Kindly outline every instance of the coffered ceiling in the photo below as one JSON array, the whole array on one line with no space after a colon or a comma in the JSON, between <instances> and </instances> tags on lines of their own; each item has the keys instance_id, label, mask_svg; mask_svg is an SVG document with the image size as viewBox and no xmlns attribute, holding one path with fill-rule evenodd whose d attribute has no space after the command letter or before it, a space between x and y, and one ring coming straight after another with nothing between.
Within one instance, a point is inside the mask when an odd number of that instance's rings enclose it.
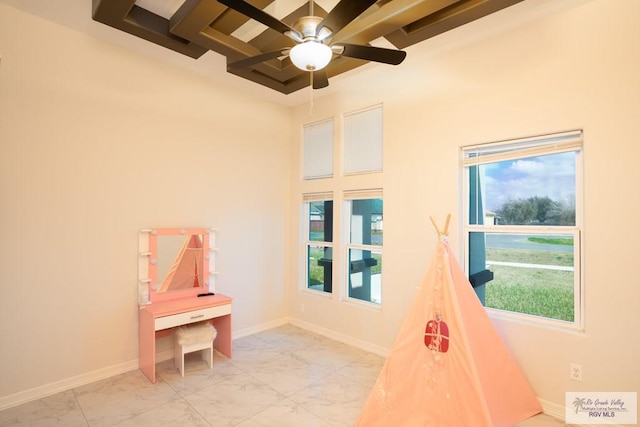
<instances>
[{"instance_id":1,"label":"coffered ceiling","mask_svg":"<svg viewBox=\"0 0 640 427\"><path fill-rule=\"evenodd\" d=\"M295 43L292 39L229 8L214 0L92 0L92 15L94 20L154 43L189 57L197 59L210 50L226 57L227 64L274 50L292 47ZM523 0L380 0L332 37L335 41L398 49L402 49L510 6ZM286 94L292 93L310 84L309 72L297 69L287 57L273 59L244 68L227 67L228 72ZM309 3L304 0L249 0L251 4L261 9L290 26L301 17L309 14ZM325 71L330 78L363 65L368 61L336 55ZM314 15L324 17L337 4L337 0L319 1L313 4Z\"/></svg>"}]
</instances>

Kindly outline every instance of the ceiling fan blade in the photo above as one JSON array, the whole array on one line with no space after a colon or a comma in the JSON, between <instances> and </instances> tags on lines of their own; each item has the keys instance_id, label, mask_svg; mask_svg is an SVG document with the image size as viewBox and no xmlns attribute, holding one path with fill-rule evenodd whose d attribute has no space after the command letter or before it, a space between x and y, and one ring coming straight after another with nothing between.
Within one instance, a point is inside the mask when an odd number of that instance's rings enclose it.
<instances>
[{"instance_id":1,"label":"ceiling fan blade","mask_svg":"<svg viewBox=\"0 0 640 427\"><path fill-rule=\"evenodd\" d=\"M312 77L313 83L312 85L313 89L319 89L327 87L329 85L328 78L325 68L321 70L312 72Z\"/></svg>"},{"instance_id":2,"label":"ceiling fan blade","mask_svg":"<svg viewBox=\"0 0 640 427\"><path fill-rule=\"evenodd\" d=\"M377 1L378 0L341 0L329 13L321 22L316 29L316 34L320 34L320 30L324 27L328 28L335 34L356 18Z\"/></svg>"},{"instance_id":3,"label":"ceiling fan blade","mask_svg":"<svg viewBox=\"0 0 640 427\"><path fill-rule=\"evenodd\" d=\"M283 55L288 55L288 49L279 49L279 50L268 52L233 62L228 64L228 68L243 68L251 66L268 60L277 58Z\"/></svg>"},{"instance_id":4,"label":"ceiling fan blade","mask_svg":"<svg viewBox=\"0 0 640 427\"><path fill-rule=\"evenodd\" d=\"M348 44L340 44L336 47L343 47L341 54L342 56L395 65L399 64L406 58L406 52L399 50L390 49L371 46Z\"/></svg>"},{"instance_id":5,"label":"ceiling fan blade","mask_svg":"<svg viewBox=\"0 0 640 427\"><path fill-rule=\"evenodd\" d=\"M249 3L242 0L218 0L218 2L242 14L267 26L279 32L284 34L288 32L298 35L297 31L288 25Z\"/></svg>"}]
</instances>

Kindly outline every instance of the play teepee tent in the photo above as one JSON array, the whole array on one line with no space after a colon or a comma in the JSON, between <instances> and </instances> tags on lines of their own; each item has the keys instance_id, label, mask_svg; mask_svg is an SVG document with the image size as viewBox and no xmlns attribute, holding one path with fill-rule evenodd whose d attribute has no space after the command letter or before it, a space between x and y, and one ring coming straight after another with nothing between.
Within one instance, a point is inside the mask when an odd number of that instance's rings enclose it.
<instances>
[{"instance_id":1,"label":"play teepee tent","mask_svg":"<svg viewBox=\"0 0 640 427\"><path fill-rule=\"evenodd\" d=\"M446 239L449 217L443 232L438 229L439 241L427 273L387 360L382 369L357 423L358 427L425 427L429 426L448 427L504 427L511 426L541 411L541 407L528 383L505 346L459 265L451 253Z\"/></svg>"}]
</instances>

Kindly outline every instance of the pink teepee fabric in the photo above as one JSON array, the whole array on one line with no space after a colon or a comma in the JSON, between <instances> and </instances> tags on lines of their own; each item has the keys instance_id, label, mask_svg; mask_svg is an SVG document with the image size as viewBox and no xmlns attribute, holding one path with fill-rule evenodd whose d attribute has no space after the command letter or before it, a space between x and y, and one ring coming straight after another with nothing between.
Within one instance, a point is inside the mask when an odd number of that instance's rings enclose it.
<instances>
[{"instance_id":1,"label":"pink teepee fabric","mask_svg":"<svg viewBox=\"0 0 640 427\"><path fill-rule=\"evenodd\" d=\"M201 285L203 258L203 246L199 235L192 235L187 237L179 253L176 257L165 278L159 289L159 292L169 291L197 287Z\"/></svg>"},{"instance_id":2,"label":"pink teepee fabric","mask_svg":"<svg viewBox=\"0 0 640 427\"><path fill-rule=\"evenodd\" d=\"M373 388L357 423L358 427L428 427L467 427L472 426L507 427L540 412L541 407L534 393L505 346L459 265L452 255L446 239L441 238L426 275L389 356Z\"/></svg>"}]
</instances>

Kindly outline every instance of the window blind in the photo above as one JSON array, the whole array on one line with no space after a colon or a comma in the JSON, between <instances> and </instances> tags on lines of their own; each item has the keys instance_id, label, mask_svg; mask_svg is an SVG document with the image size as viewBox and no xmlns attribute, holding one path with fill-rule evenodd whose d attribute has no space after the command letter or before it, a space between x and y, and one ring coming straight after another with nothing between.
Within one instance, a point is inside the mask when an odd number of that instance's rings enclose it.
<instances>
[{"instance_id":1,"label":"window blind","mask_svg":"<svg viewBox=\"0 0 640 427\"><path fill-rule=\"evenodd\" d=\"M383 116L382 106L380 105L366 110L350 113L344 115L344 174L350 174L382 171L383 128L382 124Z\"/></svg>"},{"instance_id":2,"label":"window blind","mask_svg":"<svg viewBox=\"0 0 640 427\"><path fill-rule=\"evenodd\" d=\"M379 199L383 198L383 193L382 189L364 189L362 190L353 190L345 191L343 197L344 200L350 200L371 199Z\"/></svg>"},{"instance_id":3,"label":"window blind","mask_svg":"<svg viewBox=\"0 0 640 427\"><path fill-rule=\"evenodd\" d=\"M322 192L318 193L311 193L303 194L303 202L309 203L310 202L320 201L333 200L333 193L329 192Z\"/></svg>"},{"instance_id":4,"label":"window blind","mask_svg":"<svg viewBox=\"0 0 640 427\"><path fill-rule=\"evenodd\" d=\"M544 135L528 138L471 146L463 147L462 152L463 157L462 160L463 166L467 167L482 164L493 163L520 158L524 158L580 150L582 146L582 138L583 134L581 130Z\"/></svg>"},{"instance_id":5,"label":"window blind","mask_svg":"<svg viewBox=\"0 0 640 427\"><path fill-rule=\"evenodd\" d=\"M303 178L308 179L331 177L333 174L333 153L334 121L332 119L304 126L303 139Z\"/></svg>"}]
</instances>

